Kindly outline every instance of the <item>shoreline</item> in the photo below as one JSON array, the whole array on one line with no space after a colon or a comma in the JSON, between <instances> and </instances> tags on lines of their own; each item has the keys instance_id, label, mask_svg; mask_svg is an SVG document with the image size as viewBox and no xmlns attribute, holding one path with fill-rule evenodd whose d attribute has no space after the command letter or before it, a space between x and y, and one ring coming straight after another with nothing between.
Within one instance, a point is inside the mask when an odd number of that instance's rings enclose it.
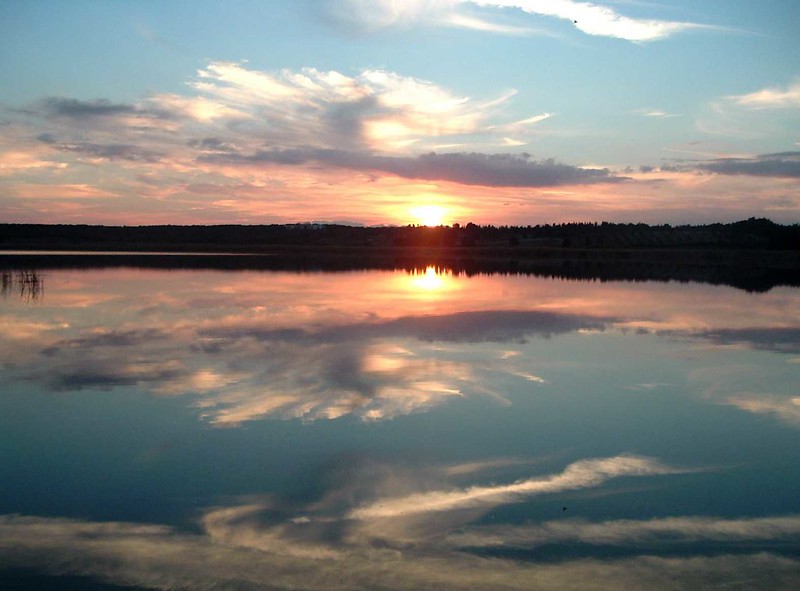
<instances>
[{"instance_id":1,"label":"shoreline","mask_svg":"<svg viewBox=\"0 0 800 591\"><path fill-rule=\"evenodd\" d=\"M176 250L28 250L0 251L0 270L11 271L19 269L43 270L100 268L191 269L198 270L332 272L367 270L401 270L413 272L432 267L451 273L469 275L503 273L588 281L670 281L706 283L729 286L753 292L763 292L779 286L800 287L800 252L734 249L599 249L544 247L422 247L408 246L386 247L292 247L284 245L260 251L206 252Z\"/></svg>"}]
</instances>

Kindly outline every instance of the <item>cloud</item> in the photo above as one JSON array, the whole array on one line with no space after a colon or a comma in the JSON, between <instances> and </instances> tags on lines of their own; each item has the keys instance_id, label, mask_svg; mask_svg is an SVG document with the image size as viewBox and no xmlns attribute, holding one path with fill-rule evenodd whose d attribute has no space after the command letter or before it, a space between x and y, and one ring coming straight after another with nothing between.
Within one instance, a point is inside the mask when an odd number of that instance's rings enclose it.
<instances>
[{"instance_id":1,"label":"cloud","mask_svg":"<svg viewBox=\"0 0 800 591\"><path fill-rule=\"evenodd\" d=\"M514 94L506 93L499 98L481 103L456 95L430 82L382 70L365 70L356 76L347 76L338 72L303 68L298 71L283 70L276 74L248 70L239 64L227 62L213 62L198 73L199 79L191 86L213 102L249 117L245 127L236 127L237 132L259 137L273 145L314 146L324 148L356 147L393 150L427 138L476 133L493 110Z\"/></svg>"},{"instance_id":2,"label":"cloud","mask_svg":"<svg viewBox=\"0 0 800 591\"><path fill-rule=\"evenodd\" d=\"M43 154L41 150L18 149L16 150L0 152L0 176L8 176L39 169L49 169L53 171L61 170L67 167L67 164L42 159Z\"/></svg>"},{"instance_id":3,"label":"cloud","mask_svg":"<svg viewBox=\"0 0 800 591\"><path fill-rule=\"evenodd\" d=\"M295 71L285 69L275 73L251 70L241 64L229 62L210 62L189 85L196 96L169 94L154 95L134 104L113 103L104 99L90 101L62 98L49 98L35 104L29 115L41 115L52 121L46 132L37 136L42 143L64 151L103 152L121 151L140 154L157 154L180 147L211 148L202 144L204 138L217 138L229 145L252 152L266 145L279 150L303 148L361 150L392 152L454 136L482 135L495 136L496 116L502 105L515 95L515 90L506 90L497 97L481 101L458 95L431 82L383 70L365 70L354 76L308 68ZM539 120L548 115L531 118L515 125L518 130ZM136 140L136 147L120 142L122 138ZM87 132L98 134L98 139L86 137Z\"/></svg>"},{"instance_id":4,"label":"cloud","mask_svg":"<svg viewBox=\"0 0 800 591\"><path fill-rule=\"evenodd\" d=\"M739 106L751 109L789 109L800 108L800 82L795 82L784 88L768 88L742 95L734 95L726 98Z\"/></svg>"},{"instance_id":5,"label":"cloud","mask_svg":"<svg viewBox=\"0 0 800 591\"><path fill-rule=\"evenodd\" d=\"M757 396L737 395L728 398L725 403L751 413L773 415L788 424L794 426L800 426L800 396L789 397L761 395Z\"/></svg>"},{"instance_id":6,"label":"cloud","mask_svg":"<svg viewBox=\"0 0 800 591\"><path fill-rule=\"evenodd\" d=\"M212 510L205 515L201 533L188 533L164 526L117 522L105 522L12 515L0 517L0 566L7 568L26 568L53 575L74 574L93 577L108 584L141 586L165 591L178 588L194 591L213 589L382 589L405 590L437 588L446 591L464 591L468 589L557 590L568 588L647 588L656 591L697 589L712 583L719 586L794 588L799 582L797 560L768 553L667 558L643 555L620 560L567 560L555 563L491 559L445 549L418 551L411 547L403 551L365 546L342 546L338 552L287 535L287 528L278 525L258 525L251 506Z\"/></svg>"},{"instance_id":7,"label":"cloud","mask_svg":"<svg viewBox=\"0 0 800 591\"><path fill-rule=\"evenodd\" d=\"M519 342L532 335L547 338L551 336L585 329L602 330L614 320L610 318L552 312L512 310L486 310L422 316L404 316L393 320L334 325L312 330L279 330L252 328L213 329L201 331L201 335L217 339L236 339L248 336L265 341L281 341L334 343L346 341L363 341L370 339L409 337L429 342Z\"/></svg>"},{"instance_id":8,"label":"cloud","mask_svg":"<svg viewBox=\"0 0 800 591\"><path fill-rule=\"evenodd\" d=\"M462 505L453 506L453 520L430 514L393 514L391 522L365 515L354 517L366 498L377 508L381 502L397 503L397 491L410 493L432 483L425 467L407 468L350 458L333 466L318 497L306 503L271 496L237 505L205 509L190 531L162 525L11 515L0 516L0 569L23 568L54 576L64 574L89 576L111 584L194 591L210 589L439 589L443 590L605 588L696 589L706 584L762 586L767 581L790 588L800 580L796 559L766 552L771 548L777 552L800 537L800 518L796 515L733 519L693 516L643 520L584 521L568 519L539 523L488 525L480 522L480 513L465 512ZM577 461L549 478L559 490L601 486L610 478L675 473L655 460L630 456ZM536 494L534 483L548 482L546 477L518 483L529 490L483 495L483 508ZM575 559L575 545L625 547L619 559ZM502 550L533 549L546 545L564 545L570 552L551 562L534 552L523 559L518 551L503 555ZM679 559L674 557L675 544L714 543L714 556L688 548ZM463 477L496 462L467 463L469 470L438 471ZM721 544L739 544L735 554L723 554ZM407 535L416 520L424 526L419 535ZM486 557L485 549L494 549L495 558Z\"/></svg>"},{"instance_id":9,"label":"cloud","mask_svg":"<svg viewBox=\"0 0 800 591\"><path fill-rule=\"evenodd\" d=\"M493 22L470 15L454 11L447 16L442 22L442 24L453 27L474 30L484 32L519 36L524 35L534 35L556 37L555 34L544 29L527 26L517 26L504 24Z\"/></svg>"},{"instance_id":10,"label":"cloud","mask_svg":"<svg viewBox=\"0 0 800 591\"><path fill-rule=\"evenodd\" d=\"M167 338L167 333L154 328L146 329L129 329L125 330L109 329L94 330L83 336L77 338L59 341L55 345L56 350L62 347L76 348L115 347L124 347L141 346L150 342Z\"/></svg>"},{"instance_id":11,"label":"cloud","mask_svg":"<svg viewBox=\"0 0 800 591\"><path fill-rule=\"evenodd\" d=\"M753 158L720 158L696 165L698 169L724 175L741 175L795 179L800 178L800 152L783 152L779 153L760 155Z\"/></svg>"},{"instance_id":12,"label":"cloud","mask_svg":"<svg viewBox=\"0 0 800 591\"><path fill-rule=\"evenodd\" d=\"M507 34L542 34L541 28L511 26L494 22L476 14L475 8L482 14L492 10L497 17L502 9L515 9L529 15L551 17L568 21L578 30L588 35L609 37L636 42L644 42L664 39L678 33L692 30L713 29L717 27L695 23L652 19L642 19L625 16L606 6L571 0L412 0L401 3L390 0L380 0L368 2L361 0L330 0L325 3L327 16L337 23L350 29L372 32L392 27L408 28L421 25L458 27L488 32Z\"/></svg>"},{"instance_id":13,"label":"cloud","mask_svg":"<svg viewBox=\"0 0 800 591\"><path fill-rule=\"evenodd\" d=\"M349 322L276 326L274 321L254 327L251 319L240 325L232 315L224 323L206 322L203 326L185 330L150 327L99 329L89 326L69 338L46 340L26 358L17 358L17 371L22 378L43 383L55 391L112 388L137 385L156 395L193 395L191 402L205 419L216 426L231 426L264 418L330 420L352 415L366 421L377 421L429 410L445 403L469 396L484 396L508 404L489 384L497 373L544 385L545 380L517 368L515 359L467 364L457 353L432 355L422 343L450 342L455 343L520 342L532 336L543 338L587 328L599 330L612 321L602 318L546 312L486 311Z\"/></svg>"},{"instance_id":14,"label":"cloud","mask_svg":"<svg viewBox=\"0 0 800 591\"><path fill-rule=\"evenodd\" d=\"M241 342L238 347L248 352L239 354L231 361L239 367L240 377L228 387L208 393L195 402L209 422L218 426L233 426L249 421L271 417L309 421L338 419L347 416L355 416L367 421L387 420L398 416L427 411L448 401L480 392L473 370L467 363L422 358L412 353L375 344L301 345L274 344L249 347Z\"/></svg>"},{"instance_id":15,"label":"cloud","mask_svg":"<svg viewBox=\"0 0 800 591\"><path fill-rule=\"evenodd\" d=\"M714 367L697 368L689 372L688 377L693 389L700 391L705 398L717 404L731 406L750 413L772 416L793 427L800 426L800 398L791 369L784 367L769 367L756 364L746 365L727 364ZM782 343L775 348L773 344L767 344L762 342L755 342L755 347L787 353L794 353L794 344L786 346Z\"/></svg>"},{"instance_id":16,"label":"cloud","mask_svg":"<svg viewBox=\"0 0 800 591\"><path fill-rule=\"evenodd\" d=\"M79 120L87 120L97 118L102 118L126 116L168 119L173 115L168 111L139 105L122 103L114 103L106 99L98 99L86 101L71 98L57 97L49 97L40 101L38 107L47 115L53 117L60 117Z\"/></svg>"},{"instance_id":17,"label":"cloud","mask_svg":"<svg viewBox=\"0 0 800 591\"><path fill-rule=\"evenodd\" d=\"M736 136L749 139L782 139L785 145L790 145L796 138L798 118L795 113L800 106L800 82L796 81L785 88L768 88L741 95L732 95L720 97L710 102L697 120L696 125L700 131L717 135Z\"/></svg>"},{"instance_id":18,"label":"cloud","mask_svg":"<svg viewBox=\"0 0 800 591\"><path fill-rule=\"evenodd\" d=\"M530 143L538 127L553 116L542 112L520 119L504 120L503 111L516 92L512 89L501 91L495 96L476 100L427 81L384 70L369 69L352 76L309 68L272 72L256 71L236 62L209 62L188 85L193 96L153 95L134 103L117 103L102 99L90 101L53 97L35 104L29 115L38 158L9 163L10 175L29 166L46 166L45 156L62 161L57 165L85 174L78 166L110 163L120 170L146 166L150 178L171 175L180 180L190 173L229 190L219 177L243 186L281 183L281 178L292 177L286 184L299 191L298 177L311 178L359 173L372 179L389 178L451 183L480 187L543 187L616 183L625 180L607 169L575 166L550 159L536 159L527 154L469 151L468 146L504 146L506 150ZM160 193L151 182L139 192L144 200L149 193L160 198L187 191L185 185L174 180ZM432 151L433 147L451 144L465 146L463 151L447 153ZM212 206L223 207L227 200L217 199Z\"/></svg>"},{"instance_id":19,"label":"cloud","mask_svg":"<svg viewBox=\"0 0 800 591\"><path fill-rule=\"evenodd\" d=\"M339 25L343 25L355 31L363 31L372 32L391 27L397 27L406 28L425 23L440 24L447 23L460 0L406 0L402 2L393 2L389 0L326 0L323 4L324 14Z\"/></svg>"},{"instance_id":20,"label":"cloud","mask_svg":"<svg viewBox=\"0 0 800 591\"><path fill-rule=\"evenodd\" d=\"M405 497L383 499L354 509L347 514L354 519L383 519L423 513L450 511L517 502L536 495L597 486L612 478L627 476L657 475L674 473L676 469L667 467L651 459L634 456L619 456L594 460L584 460L571 464L560 474L517 481L508 485L476 486L464 489L416 493Z\"/></svg>"},{"instance_id":21,"label":"cloud","mask_svg":"<svg viewBox=\"0 0 800 591\"><path fill-rule=\"evenodd\" d=\"M574 544L628 546L648 544L648 550L672 545L702 542L728 543L759 542L789 542L800 538L800 516L790 516L725 519L709 517L677 517L643 520L621 520L597 522L588 522L580 520L550 521L539 525L523 526L480 527L470 528L463 532L448 535L448 541L456 546L522 548L528 549L550 544Z\"/></svg>"},{"instance_id":22,"label":"cloud","mask_svg":"<svg viewBox=\"0 0 800 591\"><path fill-rule=\"evenodd\" d=\"M457 477L501 469L506 468L532 464L532 461L518 458L502 458L498 459L476 462L470 462L448 466L443 468L445 475Z\"/></svg>"},{"instance_id":23,"label":"cloud","mask_svg":"<svg viewBox=\"0 0 800 591\"><path fill-rule=\"evenodd\" d=\"M112 360L96 358L89 361L78 362L65 366L52 366L43 368L26 375L24 379L45 381L52 390L58 392L91 389L109 390L115 387L139 385L149 385L157 390L160 386L186 374L186 368L178 361L158 361L146 359L125 361L118 363L116 359Z\"/></svg>"},{"instance_id":24,"label":"cloud","mask_svg":"<svg viewBox=\"0 0 800 591\"><path fill-rule=\"evenodd\" d=\"M639 109L634 112L641 116L645 117L662 119L665 118L669 118L680 117L680 115L672 113L667 112L660 109Z\"/></svg>"},{"instance_id":25,"label":"cloud","mask_svg":"<svg viewBox=\"0 0 800 591\"><path fill-rule=\"evenodd\" d=\"M164 157L163 153L131 144L100 144L84 142L74 143L65 143L57 144L53 142L48 142L55 149L59 151L89 156L94 159L115 160L120 160L133 162L152 163L160 161Z\"/></svg>"},{"instance_id":26,"label":"cloud","mask_svg":"<svg viewBox=\"0 0 800 591\"><path fill-rule=\"evenodd\" d=\"M482 7L501 8L516 8L530 14L553 17L572 22L577 29L589 35L610 37L635 42L644 42L664 39L677 33L692 30L713 28L708 26L695 23L670 21L653 19L638 19L625 16L608 7L595 4L570 0L475 0L470 2Z\"/></svg>"},{"instance_id":27,"label":"cloud","mask_svg":"<svg viewBox=\"0 0 800 591\"><path fill-rule=\"evenodd\" d=\"M473 371L467 364L444 360L427 359L406 351L369 343L315 343L311 340L299 344L275 342L266 344L240 338L231 347L221 346L194 352L181 339L145 338L141 335L111 334L84 337L58 342L41 350L41 357L17 368L22 378L45 383L52 391L99 390L135 385L160 395L194 395L190 401L210 423L219 426L235 426L244 422L272 417L285 419L330 420L352 415L370 421L391 419L396 416L425 411L471 392L478 392ZM134 346L137 355L130 355Z\"/></svg>"},{"instance_id":28,"label":"cloud","mask_svg":"<svg viewBox=\"0 0 800 591\"><path fill-rule=\"evenodd\" d=\"M753 327L755 328L718 329L698 332L694 335L722 345L739 344L744 344L756 349L784 353L800 353L800 328L792 327Z\"/></svg>"},{"instance_id":29,"label":"cloud","mask_svg":"<svg viewBox=\"0 0 800 591\"><path fill-rule=\"evenodd\" d=\"M701 160L677 160L672 164L665 164L660 167L661 172L706 172L726 176L746 176L772 178L795 179L800 178L800 151L787 151L783 152L755 155L722 156ZM640 167L643 173L655 171L655 167ZM700 156L712 156L713 154L702 152L685 152L694 153Z\"/></svg>"},{"instance_id":30,"label":"cloud","mask_svg":"<svg viewBox=\"0 0 800 591\"><path fill-rule=\"evenodd\" d=\"M614 175L607 169L583 168L560 163L552 159L536 161L527 154L437 153L433 152L414 157L381 156L362 152L348 152L337 150L292 149L259 151L251 155L227 154L212 154L199 157L202 162L237 164L258 164L303 165L311 162L348 169L389 173L403 178L436 181L446 181L466 185L502 187L540 187L623 182L625 178Z\"/></svg>"},{"instance_id":31,"label":"cloud","mask_svg":"<svg viewBox=\"0 0 800 591\"><path fill-rule=\"evenodd\" d=\"M57 97L53 97L42 100L41 105L47 114L58 117L83 118L111 116L123 114L133 114L139 112L138 108L130 104L114 103L105 99L99 99L88 101Z\"/></svg>"},{"instance_id":32,"label":"cloud","mask_svg":"<svg viewBox=\"0 0 800 591\"><path fill-rule=\"evenodd\" d=\"M116 198L120 195L87 183L73 184L34 184L32 183L19 185L15 187L12 186L7 189L7 195L15 197L19 197L23 199L81 200L105 200L111 198Z\"/></svg>"}]
</instances>

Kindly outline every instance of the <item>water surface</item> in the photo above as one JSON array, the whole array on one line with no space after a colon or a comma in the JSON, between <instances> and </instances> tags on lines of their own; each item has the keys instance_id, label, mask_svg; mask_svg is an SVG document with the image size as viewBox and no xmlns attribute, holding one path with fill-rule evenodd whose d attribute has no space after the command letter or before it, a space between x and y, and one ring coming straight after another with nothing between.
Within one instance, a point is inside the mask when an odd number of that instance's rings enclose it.
<instances>
[{"instance_id":1,"label":"water surface","mask_svg":"<svg viewBox=\"0 0 800 591\"><path fill-rule=\"evenodd\" d=\"M505 275L455 276L447 271L322 273L115 269L6 272L0 302L0 564L7 580L59 588L78 577L92 584L168 589L435 589L696 588L712 584L727 588L795 588L800 576L800 290L780 287L758 295L728 287L673 283L580 282Z\"/></svg>"}]
</instances>

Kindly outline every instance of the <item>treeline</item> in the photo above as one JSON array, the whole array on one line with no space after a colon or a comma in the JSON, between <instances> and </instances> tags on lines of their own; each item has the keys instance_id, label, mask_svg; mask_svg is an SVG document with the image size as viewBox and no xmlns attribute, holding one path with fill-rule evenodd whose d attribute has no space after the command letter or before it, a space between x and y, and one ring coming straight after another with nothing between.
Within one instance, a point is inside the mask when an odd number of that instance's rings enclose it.
<instances>
[{"instance_id":1,"label":"treeline","mask_svg":"<svg viewBox=\"0 0 800 591\"><path fill-rule=\"evenodd\" d=\"M800 250L800 225L779 225L767 219L750 218L736 223L680 226L619 223L571 223L528 226L498 226L473 224L434 227L418 226L361 227L332 224L231 225L193 226L162 225L150 226L127 226L0 224L0 250L100 250L196 252L266 252L279 247L350 247L357 248L380 247L396 248L409 247L495 247L512 248L537 247L567 249L673 249L678 248L773 250Z\"/></svg>"}]
</instances>

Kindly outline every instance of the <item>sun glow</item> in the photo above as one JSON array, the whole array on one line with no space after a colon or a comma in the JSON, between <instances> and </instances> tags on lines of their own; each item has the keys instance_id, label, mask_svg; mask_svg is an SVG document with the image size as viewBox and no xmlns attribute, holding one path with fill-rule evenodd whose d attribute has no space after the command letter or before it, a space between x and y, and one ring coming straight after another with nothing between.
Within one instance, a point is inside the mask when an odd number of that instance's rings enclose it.
<instances>
[{"instance_id":1,"label":"sun glow","mask_svg":"<svg viewBox=\"0 0 800 591\"><path fill-rule=\"evenodd\" d=\"M419 224L426 226L438 226L443 224L446 215L446 211L443 207L436 205L423 205L412 209L410 213Z\"/></svg>"},{"instance_id":2,"label":"sun glow","mask_svg":"<svg viewBox=\"0 0 800 591\"><path fill-rule=\"evenodd\" d=\"M427 298L436 293L441 294L451 291L456 288L456 281L451 272L432 266L428 266L424 271L420 270L413 272L410 277L410 284L417 295L422 296Z\"/></svg>"},{"instance_id":3,"label":"sun glow","mask_svg":"<svg viewBox=\"0 0 800 591\"><path fill-rule=\"evenodd\" d=\"M425 290L435 290L441 288L443 284L443 280L437 272L436 268L429 266L425 271L425 273L415 277L414 284L419 288Z\"/></svg>"}]
</instances>

